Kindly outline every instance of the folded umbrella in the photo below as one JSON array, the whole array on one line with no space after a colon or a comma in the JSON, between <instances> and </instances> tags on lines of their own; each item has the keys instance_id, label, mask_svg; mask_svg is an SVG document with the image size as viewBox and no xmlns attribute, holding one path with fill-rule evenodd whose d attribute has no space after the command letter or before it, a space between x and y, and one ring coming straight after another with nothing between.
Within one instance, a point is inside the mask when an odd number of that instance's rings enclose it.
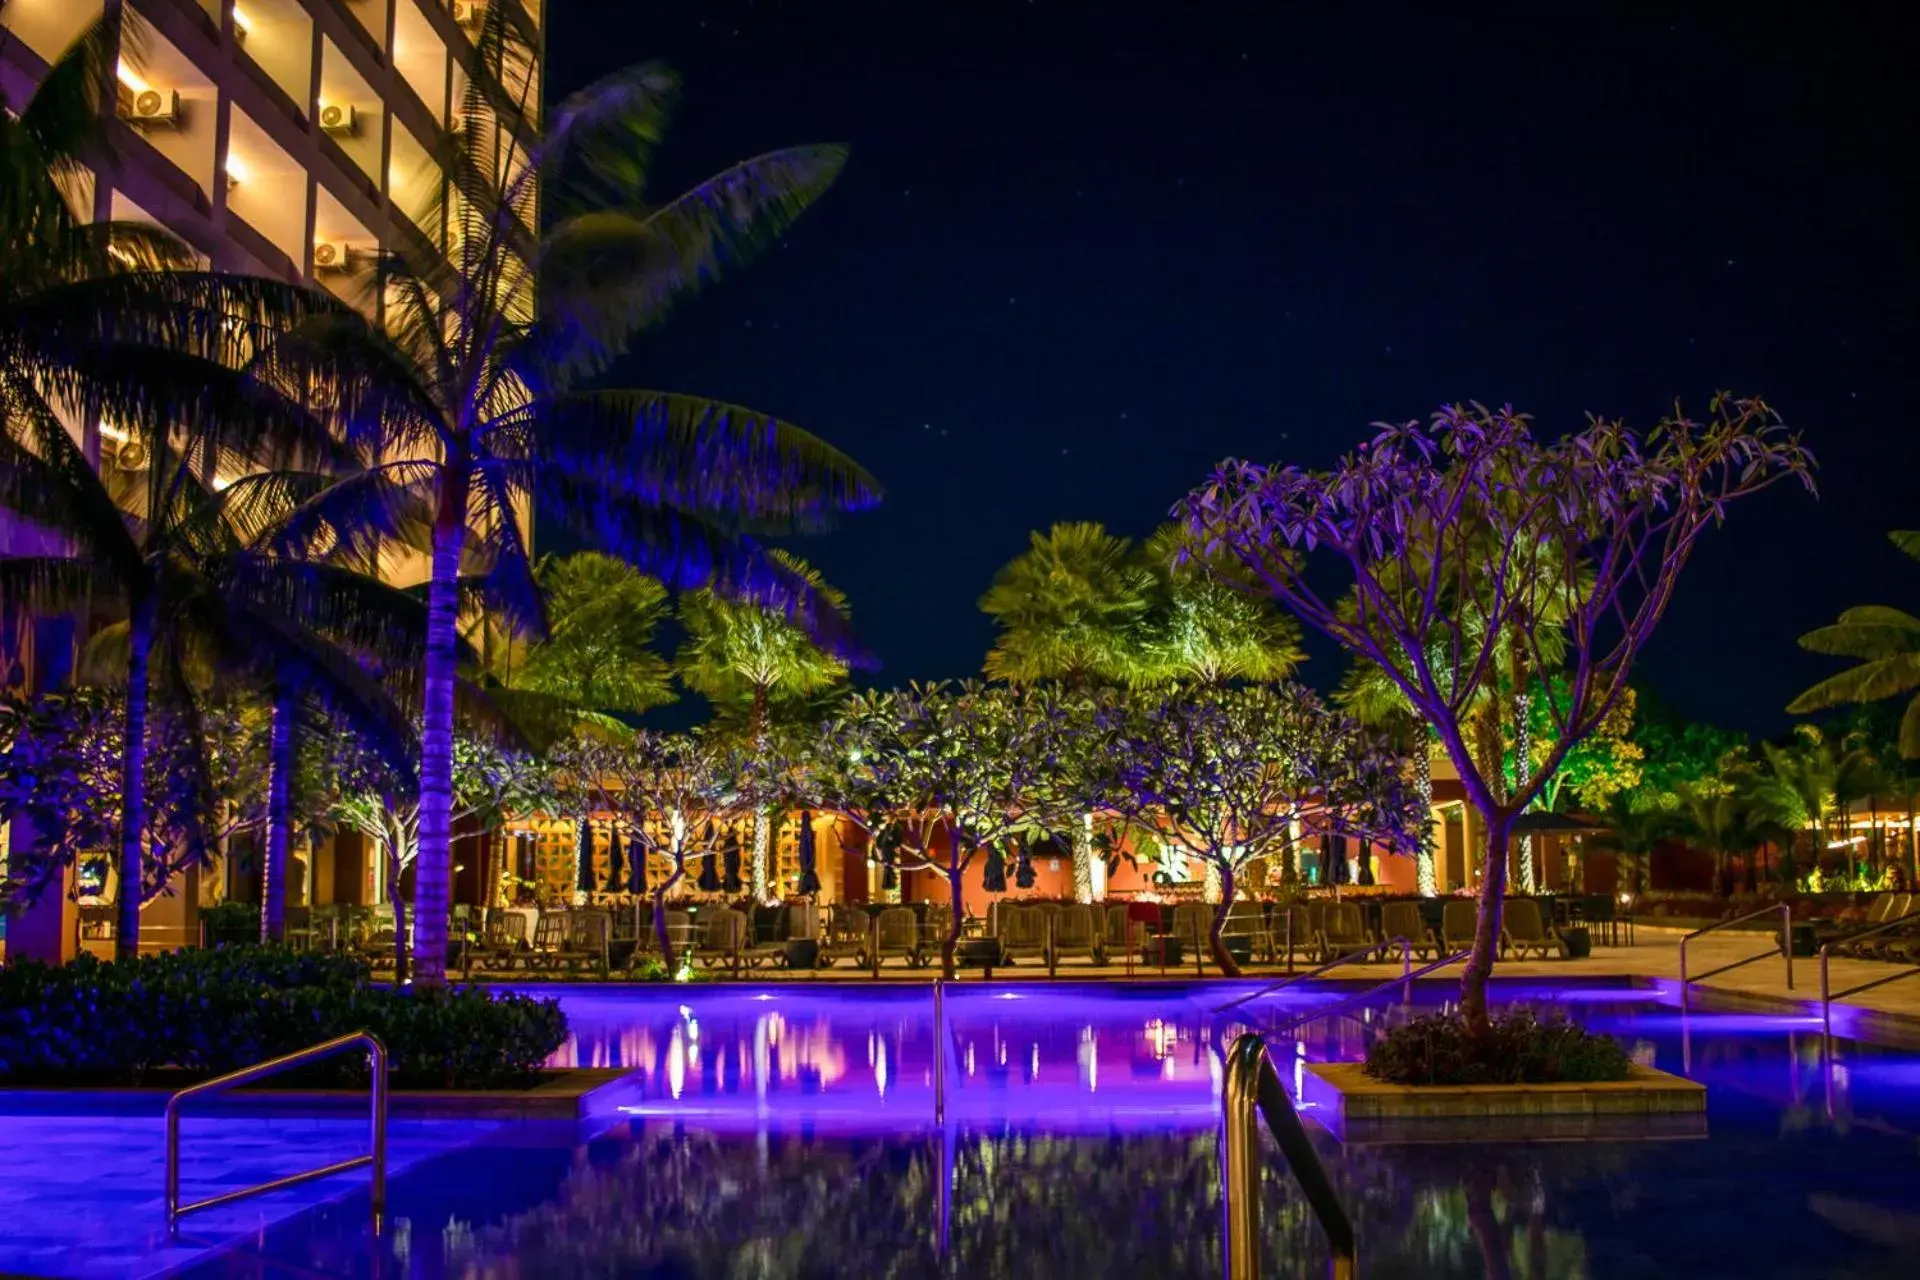
<instances>
[{"instance_id":1,"label":"folded umbrella","mask_svg":"<svg viewBox=\"0 0 1920 1280\"><path fill-rule=\"evenodd\" d=\"M802 810L797 839L797 849L800 872L798 890L803 895L817 894L822 887L817 873L815 838L811 812Z\"/></svg>"},{"instance_id":2,"label":"folded umbrella","mask_svg":"<svg viewBox=\"0 0 1920 1280\"><path fill-rule=\"evenodd\" d=\"M634 841L630 847L626 888L628 892L637 895L644 895L647 891L647 849L644 841ZM614 830L615 849L618 849L618 824Z\"/></svg>"},{"instance_id":3,"label":"folded umbrella","mask_svg":"<svg viewBox=\"0 0 1920 1280\"><path fill-rule=\"evenodd\" d=\"M597 887L593 863L591 822L589 818L583 816L578 821L576 832L576 888L583 893L592 893Z\"/></svg>"},{"instance_id":4,"label":"folded umbrella","mask_svg":"<svg viewBox=\"0 0 1920 1280\"><path fill-rule=\"evenodd\" d=\"M739 894L743 888L743 883L740 875L742 851L741 842L737 831L730 830L723 852L724 876L723 891L729 895Z\"/></svg>"},{"instance_id":5,"label":"folded umbrella","mask_svg":"<svg viewBox=\"0 0 1920 1280\"><path fill-rule=\"evenodd\" d=\"M1017 887L1021 889L1030 889L1034 887L1036 878L1029 849L1022 844L1016 863L1014 880Z\"/></svg>"},{"instance_id":6,"label":"folded umbrella","mask_svg":"<svg viewBox=\"0 0 1920 1280\"><path fill-rule=\"evenodd\" d=\"M624 869L618 822L610 822L610 833L607 857L608 863L607 888L609 892L620 892L623 887L623 873Z\"/></svg>"},{"instance_id":7,"label":"folded umbrella","mask_svg":"<svg viewBox=\"0 0 1920 1280\"><path fill-rule=\"evenodd\" d=\"M708 822L704 830L697 885L701 891L710 893L720 891L720 881L717 873L716 852L714 845L714 823Z\"/></svg>"},{"instance_id":8,"label":"folded umbrella","mask_svg":"<svg viewBox=\"0 0 1920 1280\"><path fill-rule=\"evenodd\" d=\"M1004 855L998 846L989 845L986 850L986 859L983 870L983 885L986 891L993 893L1003 893L1007 891L1007 879Z\"/></svg>"}]
</instances>

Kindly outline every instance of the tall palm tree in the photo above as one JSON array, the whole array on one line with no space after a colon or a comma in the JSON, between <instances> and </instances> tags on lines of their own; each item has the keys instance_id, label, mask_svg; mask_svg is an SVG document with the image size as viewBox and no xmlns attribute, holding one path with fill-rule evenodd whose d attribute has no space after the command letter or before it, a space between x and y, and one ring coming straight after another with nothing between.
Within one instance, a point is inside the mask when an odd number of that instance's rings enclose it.
<instances>
[{"instance_id":1,"label":"tall palm tree","mask_svg":"<svg viewBox=\"0 0 1920 1280\"><path fill-rule=\"evenodd\" d=\"M1799 645L1813 652L1860 660L1857 665L1827 678L1798 696L1787 708L1791 714L1809 714L1847 703L1866 703L1912 694L1900 722L1898 738L1900 756L1910 759L1920 758L1920 618L1891 606L1860 606L1843 611L1837 623L1800 636ZM1920 560L1920 530L1891 532L1890 539L1905 555Z\"/></svg>"},{"instance_id":2,"label":"tall palm tree","mask_svg":"<svg viewBox=\"0 0 1920 1280\"><path fill-rule=\"evenodd\" d=\"M1786 871L1790 876L1799 864L1797 846L1804 835L1809 867L1819 867L1835 819L1843 817L1852 801L1873 794L1880 777L1877 762L1855 737L1826 733L1813 725L1800 725L1791 744L1761 743L1763 767L1750 783L1749 796L1761 814L1791 834Z\"/></svg>"},{"instance_id":3,"label":"tall palm tree","mask_svg":"<svg viewBox=\"0 0 1920 1280\"><path fill-rule=\"evenodd\" d=\"M1154 684L1194 681L1215 686L1233 680L1269 682L1288 678L1305 658L1299 622L1264 593L1244 588L1244 571L1221 556L1208 556L1180 526L1170 524L1159 527L1142 547L1141 558L1154 583L1141 639L1136 682Z\"/></svg>"},{"instance_id":4,"label":"tall palm tree","mask_svg":"<svg viewBox=\"0 0 1920 1280\"><path fill-rule=\"evenodd\" d=\"M420 983L444 982L451 864L449 825L461 578L480 573L495 601L538 631L541 621L524 523L528 506L675 587L758 590L826 633L838 619L755 541L761 533L806 529L878 501L878 486L862 468L812 435L752 410L678 393L584 387L691 291L788 226L839 174L845 152L828 146L794 148L747 160L662 205L649 201L644 182L675 97L672 74L653 64L615 73L531 118L538 82L534 40L516 5L487 6L477 56L447 157L446 253L407 243L377 273L391 337L348 322L309 329L310 353L335 380L352 421L373 431L381 462L309 504L309 537L363 544L406 530L426 542L429 626L424 682L414 973ZM531 231L540 204L549 213L543 233Z\"/></svg>"},{"instance_id":5,"label":"tall palm tree","mask_svg":"<svg viewBox=\"0 0 1920 1280\"><path fill-rule=\"evenodd\" d=\"M849 674L846 657L820 645L812 634L776 605L748 594L730 597L705 588L684 596L679 615L686 637L676 656L676 668L686 686L712 700L724 716L744 718L744 738L757 759L764 760L770 748L773 716L778 705L800 702L842 683ZM754 812L750 891L757 902L768 900L772 824L764 806ZM776 549L769 556L787 574L806 583L809 593L844 618L846 614L845 597L800 558Z\"/></svg>"},{"instance_id":6,"label":"tall palm tree","mask_svg":"<svg viewBox=\"0 0 1920 1280\"><path fill-rule=\"evenodd\" d=\"M223 497L209 488L212 479L334 459L341 455L320 414L307 413L247 367L271 334L284 325L333 307L319 295L277 282L180 270L191 257L174 239L150 227L85 222L67 198L81 176L109 150L103 99L118 45L112 24L90 28L55 64L18 117L0 110L0 485L0 507L19 521L0 560L0 600L29 612L60 613L118 605L128 619L119 859L122 886L115 947L126 955L137 947L147 809L145 751L156 647L166 635L201 622L192 590L182 591L180 546L216 512L243 501L247 493ZM127 466L113 484L97 471L71 423L97 423ZM169 649L160 674L170 686L179 686L178 646Z\"/></svg>"}]
</instances>

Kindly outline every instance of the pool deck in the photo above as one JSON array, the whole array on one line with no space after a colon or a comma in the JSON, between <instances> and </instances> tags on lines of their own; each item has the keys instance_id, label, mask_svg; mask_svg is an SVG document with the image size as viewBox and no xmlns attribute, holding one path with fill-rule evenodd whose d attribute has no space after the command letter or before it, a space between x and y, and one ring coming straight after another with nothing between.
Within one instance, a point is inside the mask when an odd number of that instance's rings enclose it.
<instances>
[{"instance_id":1,"label":"pool deck","mask_svg":"<svg viewBox=\"0 0 1920 1280\"><path fill-rule=\"evenodd\" d=\"M1693 990L1707 998L1746 1000L1765 1007L1820 1013L1820 986L1818 957L1797 957L1793 964L1794 987L1788 989L1784 962L1772 947L1770 934L1729 930L1694 940L1688 947L1688 971L1701 974L1753 956L1769 956L1695 984ZM1634 945L1596 946L1589 958L1508 960L1495 966L1498 978L1594 982L1613 978L1678 984L1681 930L1640 924L1634 935ZM1837 992L1903 972L1914 976L1834 1001L1836 1032L1846 1011L1849 1032L1861 1029L1855 1020L1864 1016L1906 1037L1920 1038L1920 967L1835 957L1830 963L1830 986ZM1180 966L1094 965L1080 959L1061 962L1052 981L1133 981L1221 979L1211 963L1199 975L1191 958ZM844 961L826 970L796 971L775 967L745 969L737 980L754 984L858 984L874 981L869 971ZM1397 958L1389 963L1356 963L1340 966L1327 979L1351 982L1386 981L1402 972ZM1032 960L993 969L994 982L1046 982L1050 977L1042 962ZM879 980L894 983L930 983L938 968L912 968L896 962L881 967ZM517 972L486 979L519 988L538 989L544 975ZM1243 978L1286 978L1285 966L1254 964L1245 966ZM1435 973L1427 981L1453 981L1458 968ZM979 982L983 975L977 970L962 970L961 982ZM736 981L730 971L715 971L716 982ZM564 982L601 985L597 980L572 977ZM1295 973L1313 967L1297 960Z\"/></svg>"}]
</instances>

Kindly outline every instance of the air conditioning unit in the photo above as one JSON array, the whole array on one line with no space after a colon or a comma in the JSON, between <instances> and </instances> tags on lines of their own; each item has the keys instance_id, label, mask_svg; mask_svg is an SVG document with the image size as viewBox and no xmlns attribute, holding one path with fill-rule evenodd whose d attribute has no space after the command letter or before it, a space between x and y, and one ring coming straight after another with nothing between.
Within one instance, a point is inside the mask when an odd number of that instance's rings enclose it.
<instances>
[{"instance_id":1,"label":"air conditioning unit","mask_svg":"<svg viewBox=\"0 0 1920 1280\"><path fill-rule=\"evenodd\" d=\"M483 0L451 0L450 8L453 19L459 26L468 27L477 25L483 16L485 8Z\"/></svg>"},{"instance_id":2,"label":"air conditioning unit","mask_svg":"<svg viewBox=\"0 0 1920 1280\"><path fill-rule=\"evenodd\" d=\"M180 120L180 103L177 91L152 88L133 90L123 87L119 103L121 117L130 123L145 127L176 127Z\"/></svg>"},{"instance_id":3,"label":"air conditioning unit","mask_svg":"<svg viewBox=\"0 0 1920 1280\"><path fill-rule=\"evenodd\" d=\"M330 103L321 105L319 113L319 125L322 132L337 136L351 136L357 132L357 121L354 109L351 105Z\"/></svg>"},{"instance_id":4,"label":"air conditioning unit","mask_svg":"<svg viewBox=\"0 0 1920 1280\"><path fill-rule=\"evenodd\" d=\"M138 438L130 438L117 442L111 442L111 457L116 467L123 471L139 471L148 469L150 459L145 442Z\"/></svg>"},{"instance_id":5,"label":"air conditioning unit","mask_svg":"<svg viewBox=\"0 0 1920 1280\"><path fill-rule=\"evenodd\" d=\"M320 240L315 242L313 250L313 264L315 273L336 273L350 270L350 252L346 242L327 240Z\"/></svg>"}]
</instances>

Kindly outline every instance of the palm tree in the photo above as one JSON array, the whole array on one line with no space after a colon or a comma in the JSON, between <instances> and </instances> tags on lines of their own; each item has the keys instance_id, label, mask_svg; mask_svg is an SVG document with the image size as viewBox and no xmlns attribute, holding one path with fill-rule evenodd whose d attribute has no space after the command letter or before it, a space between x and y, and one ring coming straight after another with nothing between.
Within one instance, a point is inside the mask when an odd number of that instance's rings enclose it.
<instances>
[{"instance_id":1,"label":"palm tree","mask_svg":"<svg viewBox=\"0 0 1920 1280\"><path fill-rule=\"evenodd\" d=\"M383 265L376 280L391 336L346 323L309 331L312 354L337 381L355 422L376 428L380 463L309 505L309 532L315 540L373 541L408 528L426 543L429 625L424 681L414 973L422 984L445 981L458 620L463 574L478 572L495 603L538 632L542 624L523 522L529 504L602 549L652 573L668 586L760 591L828 635L839 620L756 542L756 534L813 528L878 501L878 487L860 466L804 431L751 410L674 392L583 388L686 295L783 229L837 177L845 151L823 146L787 149L743 162L664 204L649 202L644 181L677 87L670 73L653 64L615 73L547 109L532 123L537 57L514 5L487 6L476 58L448 155L449 179L439 212L448 227L446 253L409 243ZM531 231L538 204L549 214L543 234Z\"/></svg>"},{"instance_id":2,"label":"palm tree","mask_svg":"<svg viewBox=\"0 0 1920 1280\"><path fill-rule=\"evenodd\" d=\"M1835 817L1843 816L1852 801L1872 794L1879 780L1877 763L1856 738L1825 733L1813 725L1799 725L1792 744L1761 743L1763 767L1750 784L1749 796L1760 813L1791 835L1784 872L1790 880L1798 867L1797 846L1800 834L1805 832L1810 865L1819 867Z\"/></svg>"},{"instance_id":3,"label":"palm tree","mask_svg":"<svg viewBox=\"0 0 1920 1280\"><path fill-rule=\"evenodd\" d=\"M771 746L772 719L777 706L796 704L844 682L849 668L844 656L822 647L805 628L772 603L747 595L729 597L706 588L684 596L679 613L686 637L676 657L676 668L687 686L710 699L726 717L744 717L744 737L755 757L763 764ZM806 583L809 594L845 618L846 598L800 558L776 549L769 556L787 575ZM750 890L756 902L768 900L771 824L766 808L755 808Z\"/></svg>"},{"instance_id":4,"label":"palm tree","mask_svg":"<svg viewBox=\"0 0 1920 1280\"><path fill-rule=\"evenodd\" d=\"M1847 703L1864 703L1913 694L1901 719L1898 738L1900 756L1911 759L1920 758L1920 618L1890 606L1860 606L1843 611L1837 623L1800 636L1799 645L1813 652L1861 660L1857 666L1829 677L1799 695L1787 708L1792 714L1809 714ZM1920 531L1894 531L1888 537L1907 556L1920 560Z\"/></svg>"},{"instance_id":5,"label":"palm tree","mask_svg":"<svg viewBox=\"0 0 1920 1280\"><path fill-rule=\"evenodd\" d=\"M104 22L87 31L55 64L18 117L0 110L0 389L0 505L28 530L0 558L0 601L31 612L53 614L118 604L128 621L119 850L121 893L115 949L130 956L137 947L147 809L146 772L147 721L156 668L166 691L182 688L179 635L207 622L210 598L183 579L194 572L187 545L257 492L218 493L213 479L341 458L321 416L303 412L248 366L279 327L334 307L320 296L276 282L179 270L191 256L169 236L150 227L82 222L67 201L67 189L107 148L102 92L112 81L113 29ZM98 473L68 421L97 422L124 466Z\"/></svg>"},{"instance_id":6,"label":"palm tree","mask_svg":"<svg viewBox=\"0 0 1920 1280\"><path fill-rule=\"evenodd\" d=\"M1763 821L1748 795L1732 781L1723 777L1710 777L1683 784L1677 791L1679 831L1715 858L1715 888L1718 893L1729 894L1732 887L1730 855L1736 852L1749 853L1758 842L1759 823Z\"/></svg>"},{"instance_id":7,"label":"palm tree","mask_svg":"<svg viewBox=\"0 0 1920 1280\"><path fill-rule=\"evenodd\" d=\"M1272 682L1290 677L1305 657L1298 620L1243 580L1245 575L1223 556L1208 556L1179 525L1161 525L1142 547L1142 559L1154 582L1141 638L1136 682L1159 685L1188 680L1216 686L1231 681Z\"/></svg>"}]
</instances>

